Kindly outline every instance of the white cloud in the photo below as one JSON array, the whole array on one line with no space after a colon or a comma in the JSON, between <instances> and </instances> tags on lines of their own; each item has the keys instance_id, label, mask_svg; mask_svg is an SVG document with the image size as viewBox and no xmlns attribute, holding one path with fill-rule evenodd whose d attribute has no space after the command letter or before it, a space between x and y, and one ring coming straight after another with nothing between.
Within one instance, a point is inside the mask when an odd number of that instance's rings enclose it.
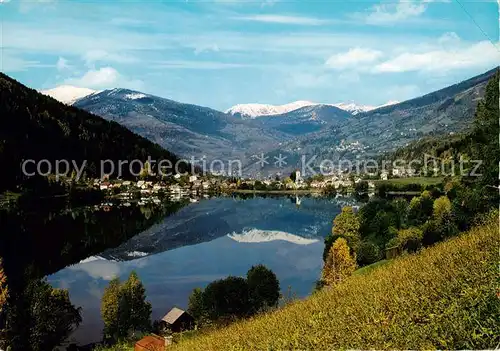
<instances>
[{"instance_id":1,"label":"white cloud","mask_svg":"<svg viewBox=\"0 0 500 351\"><path fill-rule=\"evenodd\" d=\"M86 72L81 78L77 79L78 83L75 85L86 87L96 88L103 87L109 87L114 85L118 80L120 75L114 68L110 67L105 67L95 70L92 69Z\"/></svg>"},{"instance_id":2,"label":"white cloud","mask_svg":"<svg viewBox=\"0 0 500 351\"><path fill-rule=\"evenodd\" d=\"M46 64L42 64L41 62L34 60L23 59L23 58L16 55L12 55L5 50L0 49L0 70L4 72L16 72L25 71L31 68L42 68L53 67L53 65Z\"/></svg>"},{"instance_id":3,"label":"white cloud","mask_svg":"<svg viewBox=\"0 0 500 351\"><path fill-rule=\"evenodd\" d=\"M212 51L215 52L219 52L219 48L217 44L213 43L215 44L207 45L201 45L201 46L196 48L194 52L196 55L200 54L204 52L208 52Z\"/></svg>"},{"instance_id":4,"label":"white cloud","mask_svg":"<svg viewBox=\"0 0 500 351\"><path fill-rule=\"evenodd\" d=\"M133 63L137 61L136 59L128 55L124 54L115 53L111 53L105 50L101 50L90 50L86 52L83 56L83 60L84 60L87 66L93 66L93 64L97 62L128 63Z\"/></svg>"},{"instance_id":5,"label":"white cloud","mask_svg":"<svg viewBox=\"0 0 500 351\"><path fill-rule=\"evenodd\" d=\"M129 78L119 73L115 68L109 66L96 69L91 69L84 73L82 76L69 78L63 81L63 84L73 85L79 87L95 89L106 89L119 87L120 88L127 88L135 90L144 90L144 82L140 80L129 79Z\"/></svg>"},{"instance_id":6,"label":"white cloud","mask_svg":"<svg viewBox=\"0 0 500 351\"><path fill-rule=\"evenodd\" d=\"M309 72L295 72L290 74L286 82L286 86L305 88L324 88L332 85L334 81L331 75L320 72L313 73Z\"/></svg>"},{"instance_id":7,"label":"white cloud","mask_svg":"<svg viewBox=\"0 0 500 351\"><path fill-rule=\"evenodd\" d=\"M152 66L155 68L183 69L193 69L210 70L225 69L234 68L253 67L253 65L246 64L242 63L232 63L212 61L202 61L180 60L166 60L157 62Z\"/></svg>"},{"instance_id":8,"label":"white cloud","mask_svg":"<svg viewBox=\"0 0 500 351\"><path fill-rule=\"evenodd\" d=\"M63 57L59 57L57 63L56 62L56 67L58 71L63 71L71 69L72 67L69 63L69 61Z\"/></svg>"},{"instance_id":9,"label":"white cloud","mask_svg":"<svg viewBox=\"0 0 500 351\"><path fill-rule=\"evenodd\" d=\"M363 65L371 63L379 59L383 55L381 51L371 49L357 48L352 48L345 52L333 55L327 59L325 65L333 69L340 70L351 68L360 69L359 65Z\"/></svg>"},{"instance_id":10,"label":"white cloud","mask_svg":"<svg viewBox=\"0 0 500 351\"><path fill-rule=\"evenodd\" d=\"M475 68L485 68L492 67L500 62L499 44L494 45L488 41L482 41L468 46L462 46L461 48L449 49L442 48L431 51L417 53L405 52L393 58L378 64L373 69L374 73L400 72L419 71L447 71L456 69Z\"/></svg>"},{"instance_id":11,"label":"white cloud","mask_svg":"<svg viewBox=\"0 0 500 351\"><path fill-rule=\"evenodd\" d=\"M426 11L428 4L435 0L398 0L400 1L378 4L371 7L369 13L355 13L352 17L355 19L361 20L368 24L377 25L389 25L402 22L407 23L418 18ZM441 0L446 1L448 0Z\"/></svg>"},{"instance_id":12,"label":"white cloud","mask_svg":"<svg viewBox=\"0 0 500 351\"><path fill-rule=\"evenodd\" d=\"M247 16L233 17L233 19L247 21L261 22L268 23L284 24L303 25L316 26L324 24L328 22L327 20L311 17L294 16L276 15L250 15L252 16Z\"/></svg>"},{"instance_id":13,"label":"white cloud","mask_svg":"<svg viewBox=\"0 0 500 351\"><path fill-rule=\"evenodd\" d=\"M274 6L275 4L279 2L279 0L263 0L261 4L261 8L270 7Z\"/></svg>"},{"instance_id":14,"label":"white cloud","mask_svg":"<svg viewBox=\"0 0 500 351\"><path fill-rule=\"evenodd\" d=\"M438 39L438 43L443 44L447 44L449 43L456 44L460 42L460 39L458 35L454 32L448 32L444 34Z\"/></svg>"},{"instance_id":15,"label":"white cloud","mask_svg":"<svg viewBox=\"0 0 500 351\"><path fill-rule=\"evenodd\" d=\"M120 275L121 271L119 264L115 262L102 259L94 261L75 265L68 267L68 270L73 271L82 271L86 273L91 277L95 279L102 279L108 281Z\"/></svg>"}]
</instances>

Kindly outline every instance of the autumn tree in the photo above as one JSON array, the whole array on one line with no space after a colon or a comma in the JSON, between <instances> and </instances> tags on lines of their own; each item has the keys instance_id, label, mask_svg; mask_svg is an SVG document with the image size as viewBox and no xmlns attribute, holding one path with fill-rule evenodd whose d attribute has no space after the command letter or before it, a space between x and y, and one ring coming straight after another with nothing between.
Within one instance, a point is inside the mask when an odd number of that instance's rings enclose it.
<instances>
[{"instance_id":1,"label":"autumn tree","mask_svg":"<svg viewBox=\"0 0 500 351\"><path fill-rule=\"evenodd\" d=\"M326 285L332 285L341 282L355 271L356 267L356 258L351 255L349 247L346 240L343 238L338 238L333 244L330 250L323 268L322 279Z\"/></svg>"},{"instance_id":2,"label":"autumn tree","mask_svg":"<svg viewBox=\"0 0 500 351\"><path fill-rule=\"evenodd\" d=\"M141 179L146 179L153 175L152 172L151 166L148 161L146 161L143 167L140 172L139 177Z\"/></svg>"},{"instance_id":3,"label":"autumn tree","mask_svg":"<svg viewBox=\"0 0 500 351\"><path fill-rule=\"evenodd\" d=\"M448 197L446 196L442 196L440 197L434 201L433 206L433 217L438 221L451 214L452 210L452 205Z\"/></svg>"},{"instance_id":4,"label":"autumn tree","mask_svg":"<svg viewBox=\"0 0 500 351\"><path fill-rule=\"evenodd\" d=\"M0 349L3 345L2 344L2 334L5 327L5 316L6 310L7 292L8 294L7 285L7 280L4 272L2 266L2 261L0 258Z\"/></svg>"},{"instance_id":5,"label":"autumn tree","mask_svg":"<svg viewBox=\"0 0 500 351\"><path fill-rule=\"evenodd\" d=\"M325 238L325 246L323 254L323 259L326 260L331 247L335 241L339 238L345 238L351 249L354 249L358 244L360 240L360 236L359 232L360 226L360 222L358 217L351 206L343 207L341 213L336 216L333 222L332 234Z\"/></svg>"},{"instance_id":6,"label":"autumn tree","mask_svg":"<svg viewBox=\"0 0 500 351\"><path fill-rule=\"evenodd\" d=\"M7 289L7 280L2 267L2 261L0 258L0 315L2 312L3 308L2 308L6 302L8 290Z\"/></svg>"},{"instance_id":7,"label":"autumn tree","mask_svg":"<svg viewBox=\"0 0 500 351\"><path fill-rule=\"evenodd\" d=\"M359 220L354 212L353 207L347 206L342 208L342 212L335 217L333 224L332 233L335 235L340 235L347 238L358 238L359 234L359 229L360 225Z\"/></svg>"}]
</instances>

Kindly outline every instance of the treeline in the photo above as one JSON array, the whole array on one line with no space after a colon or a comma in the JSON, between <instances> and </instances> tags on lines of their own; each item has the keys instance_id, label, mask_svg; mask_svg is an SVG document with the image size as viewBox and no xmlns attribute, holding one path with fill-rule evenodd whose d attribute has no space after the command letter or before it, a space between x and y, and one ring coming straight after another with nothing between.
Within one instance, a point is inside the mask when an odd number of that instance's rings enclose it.
<instances>
[{"instance_id":1,"label":"treeline","mask_svg":"<svg viewBox=\"0 0 500 351\"><path fill-rule=\"evenodd\" d=\"M411 183L400 183L387 181L383 181L376 184L375 194L379 197L385 198L392 193L405 192L421 192L426 190L431 192L436 191L440 191L440 185L433 184Z\"/></svg>"},{"instance_id":2,"label":"treeline","mask_svg":"<svg viewBox=\"0 0 500 351\"><path fill-rule=\"evenodd\" d=\"M136 160L146 161L148 156L156 160L167 159L174 163L178 160L176 156L148 140L133 133L117 123L109 121L74 107L68 106L28 88L4 74L0 73L0 161L3 171L0 177L0 191L11 189L25 181L26 177L23 173L21 167L22 160L47 160L53 164L57 160L74 161L79 167L86 159L85 177L99 177L101 173L101 160L113 160L117 166L118 160ZM128 163L123 169L123 178L131 177ZM134 174L141 172L138 164L132 166ZM182 171L187 170L187 165L182 165Z\"/></svg>"},{"instance_id":3,"label":"treeline","mask_svg":"<svg viewBox=\"0 0 500 351\"><path fill-rule=\"evenodd\" d=\"M263 265L258 265L250 268L247 273L246 278L230 276L224 279L217 280L211 283L204 289L198 288L194 289L189 298L188 311L195 320L199 327L215 324L224 324L240 318L248 317L277 306L280 298L280 285L279 281L274 273Z\"/></svg>"}]
</instances>

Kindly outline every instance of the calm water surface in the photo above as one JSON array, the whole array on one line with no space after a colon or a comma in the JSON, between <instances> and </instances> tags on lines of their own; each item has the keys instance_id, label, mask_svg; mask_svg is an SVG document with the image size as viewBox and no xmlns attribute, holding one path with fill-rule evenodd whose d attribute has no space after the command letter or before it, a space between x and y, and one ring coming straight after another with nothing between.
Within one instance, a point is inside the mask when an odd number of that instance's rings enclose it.
<instances>
[{"instance_id":1,"label":"calm water surface","mask_svg":"<svg viewBox=\"0 0 500 351\"><path fill-rule=\"evenodd\" d=\"M330 232L333 219L344 204L355 202L350 199L305 198L287 197L263 198L257 197L249 199L217 198L190 204L119 246L70 266L48 277L48 281L55 287L69 289L72 303L83 308L83 323L73 335L74 340L80 343L99 342L103 325L99 313L101 296L110 279L117 275L124 280L133 269L137 272L144 284L153 307L152 319L160 319L173 305L186 309L189 293L196 287L204 287L212 281L229 275L244 276L251 266L261 263L273 270L278 276L284 294L289 288L299 297L307 296L311 291L320 273L322 262L323 238Z\"/></svg>"}]
</instances>

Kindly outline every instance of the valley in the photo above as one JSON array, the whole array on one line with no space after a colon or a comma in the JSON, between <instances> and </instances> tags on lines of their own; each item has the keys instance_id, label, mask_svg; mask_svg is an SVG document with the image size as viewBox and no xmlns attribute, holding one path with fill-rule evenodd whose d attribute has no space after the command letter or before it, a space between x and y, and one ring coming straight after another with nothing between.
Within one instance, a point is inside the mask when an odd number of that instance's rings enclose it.
<instances>
[{"instance_id":1,"label":"valley","mask_svg":"<svg viewBox=\"0 0 500 351\"><path fill-rule=\"evenodd\" d=\"M287 173L300 166L301 155L317 155L316 167L324 159L336 160L340 159L371 158L382 153L390 152L424 136L447 135L460 132L470 126L477 102L484 94L485 85L494 73L492 69L485 73L441 90L411 100L362 111L348 104L327 105L301 101L281 106L259 105L241 105L223 112L199 106L181 103L151 95L125 89L116 89L93 93L75 100L74 106L119 123L142 136L183 157L200 159L204 156L209 160L224 160L237 159L242 162L245 176L258 177L271 176L278 172ZM281 154L287 157L287 165L280 168L271 164L261 168L252 157L261 153L273 156ZM250 118L241 118L242 113L249 113Z\"/></svg>"}]
</instances>

